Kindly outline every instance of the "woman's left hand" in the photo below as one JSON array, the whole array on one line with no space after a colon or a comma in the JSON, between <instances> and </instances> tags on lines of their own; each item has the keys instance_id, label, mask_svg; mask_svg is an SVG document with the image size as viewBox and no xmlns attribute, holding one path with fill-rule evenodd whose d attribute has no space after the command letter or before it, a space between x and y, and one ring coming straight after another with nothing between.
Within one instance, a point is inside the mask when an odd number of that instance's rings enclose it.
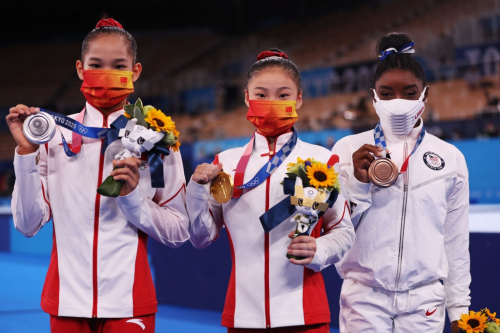
<instances>
[{"instance_id":1,"label":"woman's left hand","mask_svg":"<svg viewBox=\"0 0 500 333\"><path fill-rule=\"evenodd\" d=\"M132 192L138 186L140 175L139 168L142 163L140 159L134 157L130 157L123 160L113 160L113 168L118 167L117 169L113 170L110 174L115 180L120 181L124 181L120 192L120 196L125 196Z\"/></svg>"},{"instance_id":2,"label":"woman's left hand","mask_svg":"<svg viewBox=\"0 0 500 333\"><path fill-rule=\"evenodd\" d=\"M300 260L294 259L288 259L292 264L299 265L307 265L311 263L315 255L317 247L316 246L316 238L309 236L299 236L294 238L288 248L287 254L295 256L301 257L305 258ZM288 236L292 238L294 234L293 230Z\"/></svg>"}]
</instances>

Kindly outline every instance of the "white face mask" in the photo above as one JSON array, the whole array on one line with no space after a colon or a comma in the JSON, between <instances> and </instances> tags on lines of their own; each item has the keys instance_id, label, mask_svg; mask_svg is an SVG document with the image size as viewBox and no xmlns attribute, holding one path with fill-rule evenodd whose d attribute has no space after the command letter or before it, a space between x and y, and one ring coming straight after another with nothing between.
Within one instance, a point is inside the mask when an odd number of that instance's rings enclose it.
<instances>
[{"instance_id":1,"label":"white face mask","mask_svg":"<svg viewBox=\"0 0 500 333\"><path fill-rule=\"evenodd\" d=\"M427 88L426 86L418 100L395 99L389 100L380 100L380 99L373 88L374 97L376 101L373 102L374 107L378 116L379 116L382 128L385 132L389 132L395 135L407 135L412 129L417 121L421 116L425 108L424 102L423 101Z\"/></svg>"}]
</instances>

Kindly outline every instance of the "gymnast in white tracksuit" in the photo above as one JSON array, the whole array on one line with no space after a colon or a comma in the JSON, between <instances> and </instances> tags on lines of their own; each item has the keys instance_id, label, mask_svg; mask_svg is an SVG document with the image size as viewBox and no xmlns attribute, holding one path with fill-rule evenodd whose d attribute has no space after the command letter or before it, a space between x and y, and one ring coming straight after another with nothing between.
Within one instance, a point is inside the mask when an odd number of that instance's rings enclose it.
<instances>
[{"instance_id":1,"label":"gymnast in white tracksuit","mask_svg":"<svg viewBox=\"0 0 500 333\"><path fill-rule=\"evenodd\" d=\"M382 59L375 73L374 105L381 122L375 129L339 140L332 151L340 157L340 173L352 210L352 219L356 232L355 245L336 266L344 281L341 294L340 332L443 332L446 308L452 325L452 332L458 332L457 321L462 313L467 313L470 302L469 292L470 276L468 217L469 201L468 172L464 157L455 147L426 132L421 117L428 92L422 67L412 56L414 44L408 35L394 33L381 38L377 46ZM368 170L374 160L388 152L400 171L396 181L392 186L382 188L376 186L369 181Z\"/></svg>"}]
</instances>

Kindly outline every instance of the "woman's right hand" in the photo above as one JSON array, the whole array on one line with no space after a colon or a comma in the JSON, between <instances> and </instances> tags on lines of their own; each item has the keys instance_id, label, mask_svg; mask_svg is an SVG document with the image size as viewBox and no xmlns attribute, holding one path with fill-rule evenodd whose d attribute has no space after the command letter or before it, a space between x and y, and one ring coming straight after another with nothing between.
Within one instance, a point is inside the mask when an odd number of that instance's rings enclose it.
<instances>
[{"instance_id":1,"label":"woman's right hand","mask_svg":"<svg viewBox=\"0 0 500 333\"><path fill-rule=\"evenodd\" d=\"M365 183L369 183L368 170L371 164L375 160L374 155L378 157L382 157L382 153L383 149L373 145L365 144L352 154L354 171L354 175L359 182Z\"/></svg>"},{"instance_id":2,"label":"woman's right hand","mask_svg":"<svg viewBox=\"0 0 500 333\"><path fill-rule=\"evenodd\" d=\"M24 155L36 152L40 146L35 144L34 144L27 140L23 132L23 124L25 120L29 115L34 114L38 112L36 108L32 107L30 108L25 105L19 104L17 106L10 108L10 111L6 118L9 129L13 136L18 146L18 150L17 151L19 155Z\"/></svg>"},{"instance_id":3,"label":"woman's right hand","mask_svg":"<svg viewBox=\"0 0 500 333\"><path fill-rule=\"evenodd\" d=\"M218 174L222 169L222 164L220 163L216 165L204 163L199 165L198 165L192 177L193 181L194 181L199 184L203 185L211 182Z\"/></svg>"}]
</instances>

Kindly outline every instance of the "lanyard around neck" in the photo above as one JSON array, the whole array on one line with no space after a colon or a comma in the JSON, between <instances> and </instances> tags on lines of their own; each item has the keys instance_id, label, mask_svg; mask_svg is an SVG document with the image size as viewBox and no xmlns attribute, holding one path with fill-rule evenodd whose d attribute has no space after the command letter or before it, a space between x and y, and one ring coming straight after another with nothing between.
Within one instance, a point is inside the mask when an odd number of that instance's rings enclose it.
<instances>
[{"instance_id":1,"label":"lanyard around neck","mask_svg":"<svg viewBox=\"0 0 500 333\"><path fill-rule=\"evenodd\" d=\"M292 136L285 144L257 173L252 179L243 185L244 178L244 174L254 148L255 138L255 132L245 150L245 151L237 165L235 176L233 198L239 198L242 194L242 189L249 189L257 186L265 181L282 163L290 154L296 145L298 137L294 128Z\"/></svg>"},{"instance_id":2,"label":"lanyard around neck","mask_svg":"<svg viewBox=\"0 0 500 333\"><path fill-rule=\"evenodd\" d=\"M383 149L387 151L387 146L381 124L380 125L380 121L375 128L374 131L374 135L375 145L378 147ZM401 168L400 173L403 173L407 171L408 164L410 156L416 151L418 147L421 143L425 135L425 129L423 125L422 124L422 128L418 138L414 147L411 153L405 160Z\"/></svg>"}]
</instances>

